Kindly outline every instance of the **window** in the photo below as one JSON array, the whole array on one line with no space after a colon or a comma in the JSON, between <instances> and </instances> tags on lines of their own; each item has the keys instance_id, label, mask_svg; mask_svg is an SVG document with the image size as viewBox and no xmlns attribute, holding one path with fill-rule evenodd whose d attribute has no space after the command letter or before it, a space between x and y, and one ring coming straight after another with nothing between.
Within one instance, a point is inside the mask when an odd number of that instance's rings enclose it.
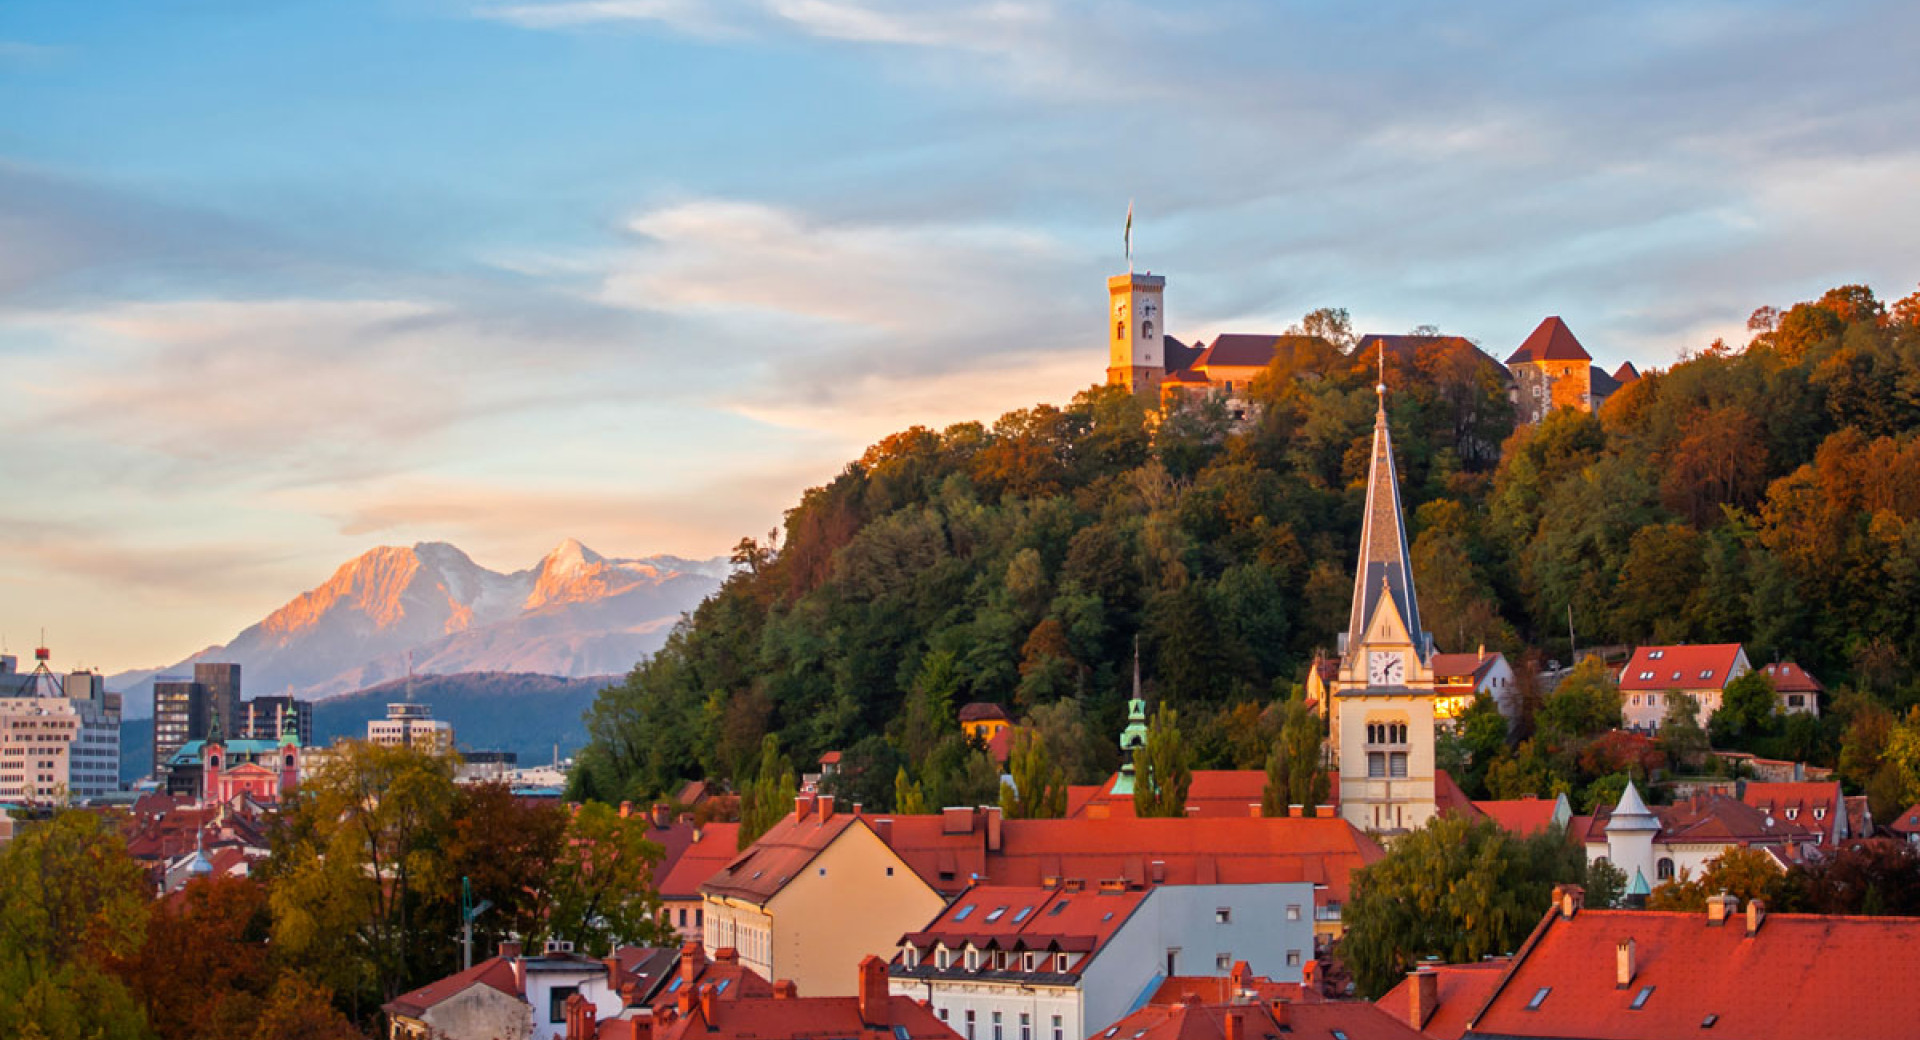
<instances>
[{"instance_id":1,"label":"window","mask_svg":"<svg viewBox=\"0 0 1920 1040\"><path fill-rule=\"evenodd\" d=\"M704 913L703 908L696 907L694 910L694 923L695 927L703 927L703 917Z\"/></svg>"},{"instance_id":2,"label":"window","mask_svg":"<svg viewBox=\"0 0 1920 1040\"><path fill-rule=\"evenodd\" d=\"M1032 913L1034 909L1033 905L1024 907L1015 914L1013 920L1016 923L1024 922Z\"/></svg>"},{"instance_id":3,"label":"window","mask_svg":"<svg viewBox=\"0 0 1920 1040\"><path fill-rule=\"evenodd\" d=\"M989 923L994 922L1001 918L1005 913L1008 908L1007 906L1000 906L988 913L984 920Z\"/></svg>"},{"instance_id":4,"label":"window","mask_svg":"<svg viewBox=\"0 0 1920 1040\"><path fill-rule=\"evenodd\" d=\"M1226 907L1216 908L1215 915L1216 924L1227 924L1231 923L1231 908Z\"/></svg>"},{"instance_id":5,"label":"window","mask_svg":"<svg viewBox=\"0 0 1920 1040\"><path fill-rule=\"evenodd\" d=\"M947 1022L949 1020L950 1008L942 1007L937 1009L938 1018L943 1022Z\"/></svg>"},{"instance_id":6,"label":"window","mask_svg":"<svg viewBox=\"0 0 1920 1040\"><path fill-rule=\"evenodd\" d=\"M975 908L974 904L969 904L964 906L958 911L953 919L956 922L964 921L971 915Z\"/></svg>"},{"instance_id":7,"label":"window","mask_svg":"<svg viewBox=\"0 0 1920 1040\"><path fill-rule=\"evenodd\" d=\"M1649 653L1649 658L1656 660L1660 659L1664 657L1664 650L1654 650Z\"/></svg>"},{"instance_id":8,"label":"window","mask_svg":"<svg viewBox=\"0 0 1920 1040\"><path fill-rule=\"evenodd\" d=\"M1371 752L1367 754L1368 778L1384 778L1386 774L1386 764L1384 752Z\"/></svg>"},{"instance_id":9,"label":"window","mask_svg":"<svg viewBox=\"0 0 1920 1040\"><path fill-rule=\"evenodd\" d=\"M1826 814L1826 811L1824 807L1815 807L1813 811L1814 818L1817 820L1823 820Z\"/></svg>"},{"instance_id":10,"label":"window","mask_svg":"<svg viewBox=\"0 0 1920 1040\"><path fill-rule=\"evenodd\" d=\"M968 947L965 952L965 965L967 970L972 971L978 970L979 962L978 951L972 947Z\"/></svg>"},{"instance_id":11,"label":"window","mask_svg":"<svg viewBox=\"0 0 1920 1040\"><path fill-rule=\"evenodd\" d=\"M1291 904L1286 907L1286 920L1291 921L1297 921L1301 919L1302 906L1298 904Z\"/></svg>"},{"instance_id":12,"label":"window","mask_svg":"<svg viewBox=\"0 0 1920 1040\"><path fill-rule=\"evenodd\" d=\"M1057 916L1065 910L1070 901L1066 899L1060 899L1048 912L1048 916Z\"/></svg>"},{"instance_id":13,"label":"window","mask_svg":"<svg viewBox=\"0 0 1920 1040\"><path fill-rule=\"evenodd\" d=\"M939 948L936 953L936 968L944 970L950 967L950 952L944 948Z\"/></svg>"},{"instance_id":14,"label":"window","mask_svg":"<svg viewBox=\"0 0 1920 1040\"><path fill-rule=\"evenodd\" d=\"M1550 992L1550 987L1540 987L1527 1004L1525 1009L1531 1011L1537 1011L1547 998Z\"/></svg>"},{"instance_id":15,"label":"window","mask_svg":"<svg viewBox=\"0 0 1920 1040\"><path fill-rule=\"evenodd\" d=\"M1717 1013L1709 1013L1703 1020L1701 1024L1702 1029L1712 1028L1717 1023L1718 1019Z\"/></svg>"},{"instance_id":16,"label":"window","mask_svg":"<svg viewBox=\"0 0 1920 1040\"><path fill-rule=\"evenodd\" d=\"M1028 972L1032 972L1036 969L1038 956L1035 952L1030 951L1024 954L1024 970Z\"/></svg>"},{"instance_id":17,"label":"window","mask_svg":"<svg viewBox=\"0 0 1920 1040\"><path fill-rule=\"evenodd\" d=\"M975 1040L976 1036L976 1013L972 1008L965 1011L965 1034L966 1040Z\"/></svg>"},{"instance_id":18,"label":"window","mask_svg":"<svg viewBox=\"0 0 1920 1040\"><path fill-rule=\"evenodd\" d=\"M1002 1016L1002 1012L998 1010L994 1010L991 1014L992 1028L992 1036L993 1040L1004 1040Z\"/></svg>"},{"instance_id":19,"label":"window","mask_svg":"<svg viewBox=\"0 0 1920 1040\"><path fill-rule=\"evenodd\" d=\"M1289 967L1300 967L1302 962L1302 952L1296 949L1287 951L1285 963Z\"/></svg>"},{"instance_id":20,"label":"window","mask_svg":"<svg viewBox=\"0 0 1920 1040\"><path fill-rule=\"evenodd\" d=\"M1069 962L1069 955L1065 953L1058 953L1055 959L1055 967L1057 972L1064 973L1068 972Z\"/></svg>"},{"instance_id":21,"label":"window","mask_svg":"<svg viewBox=\"0 0 1920 1040\"><path fill-rule=\"evenodd\" d=\"M1674 864L1671 858L1663 857L1656 863L1656 873L1658 881L1672 879L1675 873Z\"/></svg>"},{"instance_id":22,"label":"window","mask_svg":"<svg viewBox=\"0 0 1920 1040\"><path fill-rule=\"evenodd\" d=\"M1232 967L1232 957L1230 952L1223 952L1216 955L1216 970L1224 972L1230 971Z\"/></svg>"},{"instance_id":23,"label":"window","mask_svg":"<svg viewBox=\"0 0 1920 1040\"><path fill-rule=\"evenodd\" d=\"M1064 1040L1063 1016L1059 1015L1053 1015L1051 1019L1051 1040Z\"/></svg>"},{"instance_id":24,"label":"window","mask_svg":"<svg viewBox=\"0 0 1920 1040\"><path fill-rule=\"evenodd\" d=\"M1699 678L1703 680L1710 680L1713 676L1713 669L1705 669L1701 671Z\"/></svg>"},{"instance_id":25,"label":"window","mask_svg":"<svg viewBox=\"0 0 1920 1040\"><path fill-rule=\"evenodd\" d=\"M1799 811L1797 807L1792 807L1787 809L1785 814L1787 819L1791 821L1797 819L1798 813Z\"/></svg>"},{"instance_id":26,"label":"window","mask_svg":"<svg viewBox=\"0 0 1920 1040\"><path fill-rule=\"evenodd\" d=\"M1177 970L1177 958L1180 951L1179 948L1171 948L1166 951L1166 975L1170 977L1180 974Z\"/></svg>"},{"instance_id":27,"label":"window","mask_svg":"<svg viewBox=\"0 0 1920 1040\"><path fill-rule=\"evenodd\" d=\"M1020 1012L1020 1040L1032 1040L1031 1014L1027 1012Z\"/></svg>"},{"instance_id":28,"label":"window","mask_svg":"<svg viewBox=\"0 0 1920 1040\"><path fill-rule=\"evenodd\" d=\"M1647 986L1638 991L1629 1008L1635 1010L1641 1010L1654 990L1654 986Z\"/></svg>"},{"instance_id":29,"label":"window","mask_svg":"<svg viewBox=\"0 0 1920 1040\"><path fill-rule=\"evenodd\" d=\"M578 986L554 987L549 994L550 1012L549 1023L562 1023L566 1021L565 1008L566 1000L578 991Z\"/></svg>"},{"instance_id":30,"label":"window","mask_svg":"<svg viewBox=\"0 0 1920 1040\"><path fill-rule=\"evenodd\" d=\"M818 870L818 876L824 877L827 876L827 869L824 867L820 867Z\"/></svg>"},{"instance_id":31,"label":"window","mask_svg":"<svg viewBox=\"0 0 1920 1040\"><path fill-rule=\"evenodd\" d=\"M1392 778L1407 778L1407 754L1403 752L1395 752L1389 755L1389 773Z\"/></svg>"}]
</instances>

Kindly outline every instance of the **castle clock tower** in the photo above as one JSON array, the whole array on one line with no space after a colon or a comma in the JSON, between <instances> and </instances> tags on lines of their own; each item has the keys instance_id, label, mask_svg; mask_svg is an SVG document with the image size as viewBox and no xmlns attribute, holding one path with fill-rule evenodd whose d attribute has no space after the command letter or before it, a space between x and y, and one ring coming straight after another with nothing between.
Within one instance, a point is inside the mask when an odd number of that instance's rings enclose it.
<instances>
[{"instance_id":1,"label":"castle clock tower","mask_svg":"<svg viewBox=\"0 0 1920 1040\"><path fill-rule=\"evenodd\" d=\"M1346 632L1339 637L1341 660L1330 709L1340 775L1341 815L1357 827L1391 834L1419 827L1436 813L1435 700L1431 637L1421 627L1385 407L1384 351L1382 347L1380 384L1351 614Z\"/></svg>"},{"instance_id":2,"label":"castle clock tower","mask_svg":"<svg viewBox=\"0 0 1920 1040\"><path fill-rule=\"evenodd\" d=\"M1134 392L1149 394L1157 399L1166 371L1164 340L1166 326L1163 305L1165 276L1130 273L1109 278L1109 323L1110 363L1107 372L1109 385L1124 385Z\"/></svg>"}]
</instances>

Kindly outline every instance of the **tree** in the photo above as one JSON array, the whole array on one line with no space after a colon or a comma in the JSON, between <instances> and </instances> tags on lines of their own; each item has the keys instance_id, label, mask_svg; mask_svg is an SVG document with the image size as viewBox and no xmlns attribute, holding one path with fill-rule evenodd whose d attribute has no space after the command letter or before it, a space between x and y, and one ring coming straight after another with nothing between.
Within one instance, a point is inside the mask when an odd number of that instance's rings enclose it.
<instances>
[{"instance_id":1,"label":"tree","mask_svg":"<svg viewBox=\"0 0 1920 1040\"><path fill-rule=\"evenodd\" d=\"M1666 696L1665 715L1658 731L1657 744L1667 757L1670 767L1676 770L1697 771L1704 766L1711 750L1708 736L1700 725L1698 701L1690 695L1671 690Z\"/></svg>"},{"instance_id":2,"label":"tree","mask_svg":"<svg viewBox=\"0 0 1920 1040\"><path fill-rule=\"evenodd\" d=\"M145 934L149 910L138 865L127 855L124 843L100 815L69 810L23 832L0 850L0 1036L63 1040L146 1035L140 1007L121 980L100 967L103 959L128 959L138 952Z\"/></svg>"},{"instance_id":3,"label":"tree","mask_svg":"<svg viewBox=\"0 0 1920 1040\"><path fill-rule=\"evenodd\" d=\"M1693 912L1705 911L1707 898L1724 893L1733 895L1745 902L1757 898L1768 899L1782 877L1782 872L1770 855L1758 849L1734 846L1706 863L1705 869L1697 880L1691 879L1688 871L1682 870L1678 877L1656 886L1648 897L1646 909Z\"/></svg>"},{"instance_id":4,"label":"tree","mask_svg":"<svg viewBox=\"0 0 1920 1040\"><path fill-rule=\"evenodd\" d=\"M1775 729L1777 696L1773 683L1764 671L1754 669L1728 683L1724 691L1721 705L1710 718L1708 728L1714 742L1722 747L1737 748L1747 747L1754 739L1768 734Z\"/></svg>"},{"instance_id":5,"label":"tree","mask_svg":"<svg viewBox=\"0 0 1920 1040\"><path fill-rule=\"evenodd\" d=\"M1316 806L1325 803L1329 794L1329 781L1322 762L1321 751L1323 732L1319 718L1306 706L1303 697L1295 696L1282 709L1281 738L1274 743L1266 765L1267 780L1262 795L1262 815L1274 817L1287 815L1290 805Z\"/></svg>"},{"instance_id":6,"label":"tree","mask_svg":"<svg viewBox=\"0 0 1920 1040\"><path fill-rule=\"evenodd\" d=\"M284 813L269 869L272 876L273 944L292 967L305 969L315 981L344 995L356 1010L383 1001L442 975L453 965L452 935L457 924L456 885L446 858L452 835L451 815L457 804L452 756L406 747L389 747L344 740L300 787Z\"/></svg>"},{"instance_id":7,"label":"tree","mask_svg":"<svg viewBox=\"0 0 1920 1040\"><path fill-rule=\"evenodd\" d=\"M961 684L956 655L949 650L934 650L924 655L907 699L901 725L901 745L910 761L924 761L938 743L956 730L957 725L953 703Z\"/></svg>"},{"instance_id":8,"label":"tree","mask_svg":"<svg viewBox=\"0 0 1920 1040\"><path fill-rule=\"evenodd\" d=\"M1537 716L1537 736L1551 747L1561 748L1583 739L1618 728L1622 722L1622 697L1617 684L1603 662L1598 657L1588 657L1577 664L1544 701Z\"/></svg>"},{"instance_id":9,"label":"tree","mask_svg":"<svg viewBox=\"0 0 1920 1040\"><path fill-rule=\"evenodd\" d=\"M264 1008L255 1021L250 1040L363 1040L363 1034L331 1005L333 994L324 988L313 984L297 973L285 972L276 980Z\"/></svg>"},{"instance_id":10,"label":"tree","mask_svg":"<svg viewBox=\"0 0 1920 1040\"><path fill-rule=\"evenodd\" d=\"M1058 818L1065 815L1067 800L1067 783L1064 773L1051 763L1045 738L1037 732L1018 727L1013 734L1009 763L1013 784L1001 786L999 802L1007 819Z\"/></svg>"},{"instance_id":11,"label":"tree","mask_svg":"<svg viewBox=\"0 0 1920 1040\"><path fill-rule=\"evenodd\" d=\"M1150 722L1144 744L1135 751L1134 805L1137 817L1184 817L1187 795L1191 780L1190 753L1178 724L1178 713L1163 701Z\"/></svg>"},{"instance_id":12,"label":"tree","mask_svg":"<svg viewBox=\"0 0 1920 1040\"><path fill-rule=\"evenodd\" d=\"M1832 914L1887 914L1905 916L1920 915L1920 849L1907 842L1869 838L1849 841L1823 857L1805 859L1791 866L1772 891L1775 909L1785 912Z\"/></svg>"},{"instance_id":13,"label":"tree","mask_svg":"<svg viewBox=\"0 0 1920 1040\"><path fill-rule=\"evenodd\" d=\"M154 902L144 942L134 956L114 962L114 970L126 981L142 1006L149 1026L160 1040L248 1040L275 975L269 942L271 916L266 886L253 879L211 876L192 879L175 896Z\"/></svg>"},{"instance_id":14,"label":"tree","mask_svg":"<svg viewBox=\"0 0 1920 1040\"><path fill-rule=\"evenodd\" d=\"M598 802L578 807L566 830L563 850L554 865L548 889L549 916L541 932L530 935L529 939L554 938L569 940L580 950L599 956L609 956L620 945L665 945L673 934L662 922L655 869L664 851L647 837L648 821L644 815L622 817L615 809Z\"/></svg>"},{"instance_id":15,"label":"tree","mask_svg":"<svg viewBox=\"0 0 1920 1040\"><path fill-rule=\"evenodd\" d=\"M792 811L797 794L797 780L787 758L781 753L778 737L768 733L763 739L757 774L743 791L741 807L741 825L738 832L738 847L743 850L753 844L763 834Z\"/></svg>"},{"instance_id":16,"label":"tree","mask_svg":"<svg viewBox=\"0 0 1920 1040\"><path fill-rule=\"evenodd\" d=\"M1516 948L1549 904L1553 884L1586 879L1583 853L1556 827L1529 838L1517 838L1490 820L1471 821L1446 813L1394 841L1384 858L1354 873L1352 898L1342 913L1348 928L1338 950L1364 996L1376 998L1402 979L1413 964L1431 954L1451 963L1464 963Z\"/></svg>"},{"instance_id":17,"label":"tree","mask_svg":"<svg viewBox=\"0 0 1920 1040\"><path fill-rule=\"evenodd\" d=\"M894 812L903 815L921 815L929 811L926 799L919 784L910 781L904 764L897 771L894 783Z\"/></svg>"},{"instance_id":18,"label":"tree","mask_svg":"<svg viewBox=\"0 0 1920 1040\"><path fill-rule=\"evenodd\" d=\"M469 879L474 899L491 901L493 909L475 922L475 940L480 950L491 949L498 940L515 936L531 936L542 931L547 914L545 899L549 877L561 854L569 823L567 812L560 806L517 798L505 782L462 785L456 790L450 839L447 846L448 879Z\"/></svg>"},{"instance_id":19,"label":"tree","mask_svg":"<svg viewBox=\"0 0 1920 1040\"><path fill-rule=\"evenodd\" d=\"M1614 866L1603 858L1589 863L1586 876L1584 905L1601 909L1617 907L1625 896L1628 880L1623 871Z\"/></svg>"}]
</instances>

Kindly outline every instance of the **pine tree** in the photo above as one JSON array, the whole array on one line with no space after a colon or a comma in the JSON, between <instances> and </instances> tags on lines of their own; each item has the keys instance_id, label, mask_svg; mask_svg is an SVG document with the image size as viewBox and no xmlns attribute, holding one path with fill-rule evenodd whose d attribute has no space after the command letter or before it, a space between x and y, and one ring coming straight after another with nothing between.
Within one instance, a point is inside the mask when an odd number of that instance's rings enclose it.
<instances>
[{"instance_id":1,"label":"pine tree","mask_svg":"<svg viewBox=\"0 0 1920 1040\"><path fill-rule=\"evenodd\" d=\"M910 781L905 766L898 768L894 782L894 812L903 815L916 815L928 813L928 808L926 798L919 784Z\"/></svg>"},{"instance_id":2,"label":"pine tree","mask_svg":"<svg viewBox=\"0 0 1920 1040\"><path fill-rule=\"evenodd\" d=\"M1044 737L1034 730L1019 729L1014 732L1009 764L1013 785L1002 785L999 802L1007 819L1058 818L1066 814L1067 782L1063 771L1052 763Z\"/></svg>"},{"instance_id":3,"label":"pine tree","mask_svg":"<svg viewBox=\"0 0 1920 1040\"><path fill-rule=\"evenodd\" d=\"M1178 716L1172 707L1163 702L1149 725L1144 745L1135 751L1135 810L1138 817L1183 817L1191 778L1191 752L1178 726Z\"/></svg>"}]
</instances>

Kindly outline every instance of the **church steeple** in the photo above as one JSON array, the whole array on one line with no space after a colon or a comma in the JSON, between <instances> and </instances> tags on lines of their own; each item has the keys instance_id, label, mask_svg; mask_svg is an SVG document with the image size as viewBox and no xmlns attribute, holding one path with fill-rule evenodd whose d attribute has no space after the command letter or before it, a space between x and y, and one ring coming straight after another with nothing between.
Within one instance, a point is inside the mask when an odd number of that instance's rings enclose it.
<instances>
[{"instance_id":1,"label":"church steeple","mask_svg":"<svg viewBox=\"0 0 1920 1040\"><path fill-rule=\"evenodd\" d=\"M1355 653L1377 613L1383 596L1390 596L1423 665L1429 652L1420 622L1385 404L1384 343L1380 344L1378 402L1350 621L1346 638L1346 651Z\"/></svg>"}]
</instances>

